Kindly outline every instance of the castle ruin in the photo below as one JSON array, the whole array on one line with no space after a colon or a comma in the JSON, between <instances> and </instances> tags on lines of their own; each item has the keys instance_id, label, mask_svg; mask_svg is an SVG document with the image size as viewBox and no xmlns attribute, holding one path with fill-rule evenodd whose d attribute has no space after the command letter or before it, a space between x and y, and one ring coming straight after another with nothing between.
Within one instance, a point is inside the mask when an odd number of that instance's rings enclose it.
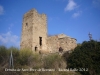
<instances>
[{"instance_id":1,"label":"castle ruin","mask_svg":"<svg viewBox=\"0 0 100 75\"><path fill-rule=\"evenodd\" d=\"M40 14L34 9L33 9L28 12L24 14L22 26L22 32L20 46L21 49L28 48L32 50L34 52L40 52L44 51L45 52L52 53L59 52L59 48L62 48L63 51L68 51L73 49L77 46L76 39L70 37L65 35L66 34L61 34L52 36L48 36L47 29L47 18L45 14Z\"/></svg>"}]
</instances>

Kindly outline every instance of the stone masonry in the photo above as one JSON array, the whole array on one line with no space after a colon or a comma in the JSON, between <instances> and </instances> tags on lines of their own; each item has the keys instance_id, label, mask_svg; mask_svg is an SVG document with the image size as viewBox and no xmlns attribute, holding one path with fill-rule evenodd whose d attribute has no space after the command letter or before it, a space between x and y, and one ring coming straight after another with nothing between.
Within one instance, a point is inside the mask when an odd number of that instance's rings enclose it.
<instances>
[{"instance_id":1,"label":"stone masonry","mask_svg":"<svg viewBox=\"0 0 100 75\"><path fill-rule=\"evenodd\" d=\"M47 33L47 18L45 14L40 14L34 9L33 9L28 12L24 14L22 26L22 33L21 37L20 48L23 49L27 48L32 50L34 52L45 52L52 53L59 52L59 50L60 46L63 50L64 51L68 51L73 49L77 46L76 39L70 37L65 35L66 34L61 34L53 36L49 36L48 38Z\"/></svg>"},{"instance_id":2,"label":"stone masonry","mask_svg":"<svg viewBox=\"0 0 100 75\"><path fill-rule=\"evenodd\" d=\"M72 50L77 46L76 41L76 39L70 37L65 35L66 34L58 34L60 35L51 36L47 38L48 46L48 50L52 53L58 52L60 47L62 47L63 51L67 51Z\"/></svg>"}]
</instances>

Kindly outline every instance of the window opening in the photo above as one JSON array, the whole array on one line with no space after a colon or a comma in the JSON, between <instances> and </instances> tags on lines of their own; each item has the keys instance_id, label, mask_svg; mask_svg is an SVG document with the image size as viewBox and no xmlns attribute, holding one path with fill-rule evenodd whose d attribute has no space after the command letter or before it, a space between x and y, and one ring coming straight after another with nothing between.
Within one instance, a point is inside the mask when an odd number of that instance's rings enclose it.
<instances>
[{"instance_id":1,"label":"window opening","mask_svg":"<svg viewBox=\"0 0 100 75\"><path fill-rule=\"evenodd\" d=\"M42 45L42 37L39 37L39 43L41 47Z\"/></svg>"},{"instance_id":2,"label":"window opening","mask_svg":"<svg viewBox=\"0 0 100 75\"><path fill-rule=\"evenodd\" d=\"M59 52L61 52L62 54L63 50L62 47L59 47Z\"/></svg>"},{"instance_id":3,"label":"window opening","mask_svg":"<svg viewBox=\"0 0 100 75\"><path fill-rule=\"evenodd\" d=\"M26 23L26 26L28 26L28 23Z\"/></svg>"},{"instance_id":4,"label":"window opening","mask_svg":"<svg viewBox=\"0 0 100 75\"><path fill-rule=\"evenodd\" d=\"M37 47L35 47L35 51L37 51Z\"/></svg>"}]
</instances>

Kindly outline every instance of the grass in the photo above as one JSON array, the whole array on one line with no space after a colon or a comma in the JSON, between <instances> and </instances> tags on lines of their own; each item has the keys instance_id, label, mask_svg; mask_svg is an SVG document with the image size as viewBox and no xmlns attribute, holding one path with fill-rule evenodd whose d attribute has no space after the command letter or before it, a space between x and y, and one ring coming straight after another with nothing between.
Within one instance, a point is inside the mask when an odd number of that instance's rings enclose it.
<instances>
[{"instance_id":1,"label":"grass","mask_svg":"<svg viewBox=\"0 0 100 75\"><path fill-rule=\"evenodd\" d=\"M42 54L40 55L36 53L33 53L32 50L27 49L19 50L19 49L14 47L8 48L7 48L4 46L0 46L0 74L3 75L12 75L10 74L15 75L81 75L75 72L59 72L58 69L59 68L63 69L66 68L66 63L64 59L58 54L54 53L56 54L49 54L45 56L45 54ZM42 69L40 68L49 69L55 69L55 71L49 71L51 72L45 71L46 72L40 71L24 71L26 72L22 71L8 72L3 69L8 68L9 68L9 61L11 50L12 50L14 62L14 68L16 69L20 68L18 69L30 69L28 68L37 69Z\"/></svg>"}]
</instances>

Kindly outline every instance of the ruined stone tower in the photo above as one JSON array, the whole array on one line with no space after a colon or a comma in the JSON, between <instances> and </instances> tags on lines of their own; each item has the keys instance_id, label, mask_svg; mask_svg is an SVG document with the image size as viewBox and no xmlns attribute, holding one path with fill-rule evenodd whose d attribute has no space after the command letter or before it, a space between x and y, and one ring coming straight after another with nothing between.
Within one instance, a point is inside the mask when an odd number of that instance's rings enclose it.
<instances>
[{"instance_id":1,"label":"ruined stone tower","mask_svg":"<svg viewBox=\"0 0 100 75\"><path fill-rule=\"evenodd\" d=\"M25 48L23 49L27 48L30 49L34 52L45 52L54 53L59 52L59 49L62 48L63 50L63 52L72 50L73 49L77 46L76 39L70 37L65 35L66 34L60 34L52 36L47 36L47 18L45 14L40 14L34 9L31 10L25 14L24 14L22 26L22 33L20 47L21 49Z\"/></svg>"},{"instance_id":2,"label":"ruined stone tower","mask_svg":"<svg viewBox=\"0 0 100 75\"><path fill-rule=\"evenodd\" d=\"M21 49L26 48L28 48L36 52L36 51L43 50L47 50L47 39L46 41L47 37L47 19L45 14L38 14L38 12L34 9L30 10L29 12L25 13L24 18L23 16L22 30L21 42L20 45Z\"/></svg>"}]
</instances>

